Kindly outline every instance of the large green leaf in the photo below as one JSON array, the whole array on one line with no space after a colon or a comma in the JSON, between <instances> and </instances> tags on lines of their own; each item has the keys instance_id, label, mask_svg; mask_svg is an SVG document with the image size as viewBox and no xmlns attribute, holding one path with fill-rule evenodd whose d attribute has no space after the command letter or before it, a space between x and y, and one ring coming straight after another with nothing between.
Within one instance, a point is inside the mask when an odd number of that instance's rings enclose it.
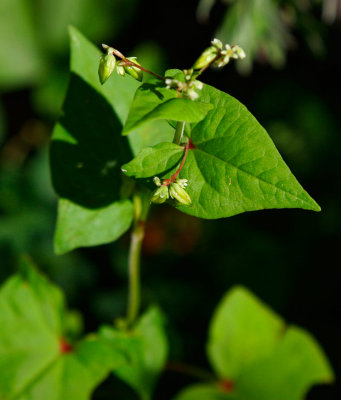
<instances>
[{"instance_id":1,"label":"large green leaf","mask_svg":"<svg viewBox=\"0 0 341 400\"><path fill-rule=\"evenodd\" d=\"M201 121L212 107L210 103L199 101L194 101L177 97L177 92L166 88L165 83L157 79L153 79L142 85L137 90L126 122L122 134L127 134L138 127L152 121L163 119L177 121L196 122ZM170 70L171 73L175 70Z\"/></svg>"},{"instance_id":2,"label":"large green leaf","mask_svg":"<svg viewBox=\"0 0 341 400\"><path fill-rule=\"evenodd\" d=\"M188 179L188 192L192 200L192 206L179 206L180 211L202 218L216 218L227 217L247 211L274 208L300 208L319 211L320 207L307 193L301 186L284 162L272 141L264 129L244 106L234 98L212 87L205 85L202 94L203 101L214 105L214 109L209 112L203 121L196 124L191 124L191 140L194 148L190 149L186 162L179 177ZM171 166L176 156L176 148L165 148L164 153L160 152L160 147L155 147L154 152L149 149L138 156L134 161L123 167L128 171L135 170L136 176L147 178L160 174L160 165ZM168 178L175 171L176 166L161 177ZM141 170L137 173L137 163L141 164ZM154 156L155 169L152 168ZM184 150L179 149L179 153Z\"/></svg>"},{"instance_id":3,"label":"large green leaf","mask_svg":"<svg viewBox=\"0 0 341 400\"><path fill-rule=\"evenodd\" d=\"M259 301L251 294L241 288L236 288L227 294L218 307L211 322L208 346L208 354L217 375L223 378L234 379L240 375L242 371L256 360L266 357L271 353L280 340L284 327L282 319L275 314Z\"/></svg>"},{"instance_id":4,"label":"large green leaf","mask_svg":"<svg viewBox=\"0 0 341 400\"><path fill-rule=\"evenodd\" d=\"M225 380L233 383L232 393L239 400L286 400L302 400L311 386L318 383L329 383L333 381L333 372L321 348L311 335L303 330L292 326L286 327L282 319L270 310L252 294L243 288L239 287L233 289L227 294L218 307L211 324L208 345L208 357L221 382Z\"/></svg>"},{"instance_id":5,"label":"large green leaf","mask_svg":"<svg viewBox=\"0 0 341 400\"><path fill-rule=\"evenodd\" d=\"M132 206L129 200L121 200L120 191L122 183L120 166L131 154L126 139L121 137L122 121L125 117L134 92L137 86L132 79L128 79L123 83L116 74L103 88L99 83L97 71L100 52L75 29L71 29L71 77L62 115L54 129L50 153L52 180L58 195L63 199L59 205L58 227L55 245L58 254L80 246L96 245L114 240L128 229L132 218ZM107 229L110 224L112 229Z\"/></svg>"},{"instance_id":6,"label":"large green leaf","mask_svg":"<svg viewBox=\"0 0 341 400\"><path fill-rule=\"evenodd\" d=\"M112 372L136 390L142 400L146 400L150 399L157 379L164 366L167 358L168 348L167 341L164 330L164 318L157 309L153 308L143 315L131 332L118 331L110 327L103 327L100 334L101 337L108 346L112 345L115 350L120 350L126 361L126 363Z\"/></svg>"},{"instance_id":7,"label":"large green leaf","mask_svg":"<svg viewBox=\"0 0 341 400\"><path fill-rule=\"evenodd\" d=\"M68 346L65 338L68 320L62 293L37 272L27 260L23 260L20 274L14 276L7 281L0 291L0 399L5 400L15 399L24 400L32 399L37 400L84 400L89 399L91 393L98 383L104 379L111 369L124 361L121 355L113 347L109 347L95 337L85 339L72 347Z\"/></svg>"},{"instance_id":8,"label":"large green leaf","mask_svg":"<svg viewBox=\"0 0 341 400\"><path fill-rule=\"evenodd\" d=\"M62 199L59 205L57 229L55 244L56 252L60 254L77 247L97 245L115 240L129 228L132 218L132 206L130 201L121 197L122 175L120 168L130 157L129 143L134 153L148 145L152 145L164 140L170 140L173 135L173 129L164 121L158 121L142 129L132 131L127 140L121 136L122 126L125 120L138 83L130 77L123 78L114 73L103 87L99 82L97 69L101 52L75 29L70 28L71 44L71 76L62 114L53 132L50 156L52 180L56 191Z\"/></svg>"}]
</instances>

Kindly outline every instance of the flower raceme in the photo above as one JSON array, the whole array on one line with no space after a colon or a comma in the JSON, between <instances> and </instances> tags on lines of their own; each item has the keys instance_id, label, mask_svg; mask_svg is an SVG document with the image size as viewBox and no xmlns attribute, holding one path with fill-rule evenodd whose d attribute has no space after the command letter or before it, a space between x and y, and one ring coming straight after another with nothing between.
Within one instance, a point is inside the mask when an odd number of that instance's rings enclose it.
<instances>
[{"instance_id":1,"label":"flower raceme","mask_svg":"<svg viewBox=\"0 0 341 400\"><path fill-rule=\"evenodd\" d=\"M161 182L160 178L154 176L154 182L157 187L153 194L151 198L151 203L161 204L165 202L170 198L176 200L179 204L186 205L191 205L191 199L189 195L185 189L187 185L188 181L187 179L177 179L174 181L164 180L166 181Z\"/></svg>"},{"instance_id":2,"label":"flower raceme","mask_svg":"<svg viewBox=\"0 0 341 400\"><path fill-rule=\"evenodd\" d=\"M135 79L141 82L143 78L143 72L141 66L138 62L136 57L130 57L126 58L119 52L113 48L103 44L102 47L108 52L101 56L99 64L98 73L101 84L104 84L112 74L116 66L116 71L118 75L123 76L127 73ZM114 55L115 54L119 55L123 59L116 63L116 59Z\"/></svg>"},{"instance_id":3,"label":"flower raceme","mask_svg":"<svg viewBox=\"0 0 341 400\"><path fill-rule=\"evenodd\" d=\"M204 69L213 64L219 68L223 67L229 63L230 59L242 59L246 56L244 51L241 47L237 45L231 46L228 44L223 45L223 43L218 39L213 39L211 43L212 46L208 47L199 57L194 64L192 68L196 70Z\"/></svg>"}]
</instances>

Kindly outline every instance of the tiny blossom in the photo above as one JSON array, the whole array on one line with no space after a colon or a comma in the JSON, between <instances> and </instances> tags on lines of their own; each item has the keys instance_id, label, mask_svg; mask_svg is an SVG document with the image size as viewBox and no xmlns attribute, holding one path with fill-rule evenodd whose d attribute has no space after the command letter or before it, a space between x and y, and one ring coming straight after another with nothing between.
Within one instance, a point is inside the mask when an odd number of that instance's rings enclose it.
<instances>
[{"instance_id":1,"label":"tiny blossom","mask_svg":"<svg viewBox=\"0 0 341 400\"><path fill-rule=\"evenodd\" d=\"M183 187L177 182L170 182L169 194L171 198L176 200L179 203L185 205L190 205L191 203L191 199L189 195Z\"/></svg>"},{"instance_id":2,"label":"tiny blossom","mask_svg":"<svg viewBox=\"0 0 341 400\"><path fill-rule=\"evenodd\" d=\"M116 70L117 74L121 76L125 76L125 71L124 67L118 64L116 68Z\"/></svg>"},{"instance_id":3,"label":"tiny blossom","mask_svg":"<svg viewBox=\"0 0 341 400\"><path fill-rule=\"evenodd\" d=\"M161 187L161 181L159 177L155 176L153 179L154 184L159 187L160 185Z\"/></svg>"},{"instance_id":4,"label":"tiny blossom","mask_svg":"<svg viewBox=\"0 0 341 400\"><path fill-rule=\"evenodd\" d=\"M188 89L186 93L187 97L193 101L196 100L199 96L199 94L193 89Z\"/></svg>"},{"instance_id":5,"label":"tiny blossom","mask_svg":"<svg viewBox=\"0 0 341 400\"><path fill-rule=\"evenodd\" d=\"M240 59L244 59L246 56L245 52L240 46L236 45L235 47L234 45L234 50L237 55Z\"/></svg>"},{"instance_id":6,"label":"tiny blossom","mask_svg":"<svg viewBox=\"0 0 341 400\"><path fill-rule=\"evenodd\" d=\"M157 188L153 194L150 201L153 203L160 204L164 203L169 197L169 190L167 186L161 186Z\"/></svg>"},{"instance_id":7,"label":"tiny blossom","mask_svg":"<svg viewBox=\"0 0 341 400\"><path fill-rule=\"evenodd\" d=\"M177 185L178 183L180 187L185 188L188 184L188 179L177 179L176 181Z\"/></svg>"},{"instance_id":8,"label":"tiny blossom","mask_svg":"<svg viewBox=\"0 0 341 400\"><path fill-rule=\"evenodd\" d=\"M211 44L218 49L222 49L223 45L221 41L219 39L215 38L211 41Z\"/></svg>"},{"instance_id":9,"label":"tiny blossom","mask_svg":"<svg viewBox=\"0 0 341 400\"><path fill-rule=\"evenodd\" d=\"M193 80L190 84L190 88L191 86L195 86L193 87L198 90L202 90L203 88L203 83L197 80L194 81Z\"/></svg>"}]
</instances>

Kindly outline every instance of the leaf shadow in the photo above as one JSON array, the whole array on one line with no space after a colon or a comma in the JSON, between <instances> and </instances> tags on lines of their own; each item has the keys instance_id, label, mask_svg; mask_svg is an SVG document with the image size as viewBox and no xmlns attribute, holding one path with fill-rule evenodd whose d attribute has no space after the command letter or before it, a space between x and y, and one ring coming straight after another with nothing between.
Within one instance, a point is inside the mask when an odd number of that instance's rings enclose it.
<instances>
[{"instance_id":1,"label":"leaf shadow","mask_svg":"<svg viewBox=\"0 0 341 400\"><path fill-rule=\"evenodd\" d=\"M157 89L161 86L160 85L149 83L145 83L138 89L141 91L149 91L156 95L160 100L162 100L164 99L164 95ZM163 87L164 89L164 86Z\"/></svg>"},{"instance_id":2,"label":"leaf shadow","mask_svg":"<svg viewBox=\"0 0 341 400\"><path fill-rule=\"evenodd\" d=\"M69 86L63 108L63 113L55 128L50 149L51 176L54 187L58 195L86 208L97 208L104 207L120 199L120 191L122 176L120 167L132 157L126 138L121 136L122 125L109 102L96 90L80 77L73 73L70 78Z\"/></svg>"}]
</instances>

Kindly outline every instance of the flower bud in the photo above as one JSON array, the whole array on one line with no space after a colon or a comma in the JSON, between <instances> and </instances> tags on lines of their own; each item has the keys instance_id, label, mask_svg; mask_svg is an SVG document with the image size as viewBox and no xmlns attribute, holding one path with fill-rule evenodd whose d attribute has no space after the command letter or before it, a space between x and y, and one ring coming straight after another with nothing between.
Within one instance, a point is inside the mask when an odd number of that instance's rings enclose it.
<instances>
[{"instance_id":1,"label":"flower bud","mask_svg":"<svg viewBox=\"0 0 341 400\"><path fill-rule=\"evenodd\" d=\"M105 55L103 54L100 59L98 71L98 73L101 84L104 84L106 81L110 76L114 70L115 69L116 61L115 57L113 54L113 49L109 47L107 50L107 54Z\"/></svg>"},{"instance_id":2,"label":"flower bud","mask_svg":"<svg viewBox=\"0 0 341 400\"><path fill-rule=\"evenodd\" d=\"M169 195L168 186L159 186L154 192L151 198L151 202L153 203L160 204L164 203L169 197Z\"/></svg>"},{"instance_id":3,"label":"flower bud","mask_svg":"<svg viewBox=\"0 0 341 400\"><path fill-rule=\"evenodd\" d=\"M135 79L141 82L143 78L143 71L137 67L133 66L125 66L124 68L126 73L133 77ZM141 65L137 62L136 57L130 57L126 59L130 61L131 61L138 65Z\"/></svg>"},{"instance_id":4,"label":"flower bud","mask_svg":"<svg viewBox=\"0 0 341 400\"><path fill-rule=\"evenodd\" d=\"M238 57L238 58L243 59L246 57L245 51L238 45L235 45L233 49L234 51Z\"/></svg>"},{"instance_id":5,"label":"flower bud","mask_svg":"<svg viewBox=\"0 0 341 400\"><path fill-rule=\"evenodd\" d=\"M216 47L212 46L211 46L204 51L196 61L193 66L192 68L195 69L199 69L203 68L207 66L216 58L218 51Z\"/></svg>"},{"instance_id":6,"label":"flower bud","mask_svg":"<svg viewBox=\"0 0 341 400\"><path fill-rule=\"evenodd\" d=\"M160 178L156 176L153 178L153 180L154 184L159 187L160 187L162 183L161 182Z\"/></svg>"},{"instance_id":7,"label":"flower bud","mask_svg":"<svg viewBox=\"0 0 341 400\"><path fill-rule=\"evenodd\" d=\"M180 184L176 182L171 182L170 185L169 191L170 197L178 201L180 204L185 205L190 205L191 203L191 199L189 195L186 191Z\"/></svg>"},{"instance_id":8,"label":"flower bud","mask_svg":"<svg viewBox=\"0 0 341 400\"><path fill-rule=\"evenodd\" d=\"M223 44L219 39L215 38L211 41L212 46L213 46L220 50L223 48Z\"/></svg>"},{"instance_id":9,"label":"flower bud","mask_svg":"<svg viewBox=\"0 0 341 400\"><path fill-rule=\"evenodd\" d=\"M119 64L122 62L119 62L116 68L116 71L119 76L125 76L125 68Z\"/></svg>"}]
</instances>

